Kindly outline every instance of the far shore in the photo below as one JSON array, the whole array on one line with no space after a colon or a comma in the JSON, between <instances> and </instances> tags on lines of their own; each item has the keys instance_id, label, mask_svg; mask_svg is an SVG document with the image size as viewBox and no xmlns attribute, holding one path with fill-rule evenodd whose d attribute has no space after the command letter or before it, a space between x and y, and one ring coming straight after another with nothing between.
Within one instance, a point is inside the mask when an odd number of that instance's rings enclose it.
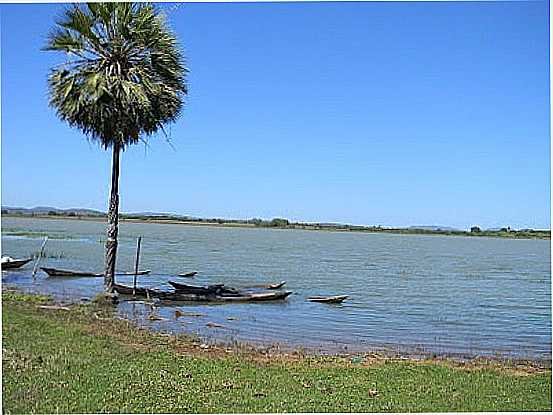
<instances>
[{"instance_id":1,"label":"far shore","mask_svg":"<svg viewBox=\"0 0 553 415\"><path fill-rule=\"evenodd\" d=\"M118 222L136 223L171 224L180 225L225 228L273 229L288 230L302 230L332 232L350 232L380 234L411 235L450 236L473 237L485 237L515 239L550 239L550 231L542 231L525 232L515 231L482 231L476 232L445 230L431 230L411 228L393 228L367 227L344 225L340 227L332 227L316 224L292 224L285 226L258 226L252 223L216 220L182 220L153 217L121 217ZM67 215L59 214L55 215L39 214L30 215L26 214L3 213L2 217L54 220L73 220L82 221L105 222L106 218L102 216L84 215Z\"/></svg>"}]
</instances>

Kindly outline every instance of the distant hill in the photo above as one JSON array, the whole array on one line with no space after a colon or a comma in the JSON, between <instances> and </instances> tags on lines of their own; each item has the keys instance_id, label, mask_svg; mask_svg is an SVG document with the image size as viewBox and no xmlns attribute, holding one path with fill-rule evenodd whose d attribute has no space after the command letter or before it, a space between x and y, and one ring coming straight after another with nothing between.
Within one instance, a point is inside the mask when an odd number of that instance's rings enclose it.
<instances>
[{"instance_id":1,"label":"distant hill","mask_svg":"<svg viewBox=\"0 0 553 415\"><path fill-rule=\"evenodd\" d=\"M157 217L187 217L185 216L173 213L169 213L149 212L127 212L129 213L125 213L125 215L130 216L138 216Z\"/></svg>"},{"instance_id":2,"label":"distant hill","mask_svg":"<svg viewBox=\"0 0 553 415\"><path fill-rule=\"evenodd\" d=\"M71 214L79 216L104 216L106 213L99 211L90 209L78 208L59 209L59 208L44 206L40 206L31 208L11 207L6 206L2 206L2 213L9 214L16 214L31 215L35 214L39 215L46 214L53 212L60 215L67 215Z\"/></svg>"},{"instance_id":3,"label":"distant hill","mask_svg":"<svg viewBox=\"0 0 553 415\"><path fill-rule=\"evenodd\" d=\"M281 218L275 218L267 220L257 218L245 219L203 218L172 213L147 212L120 213L120 218L130 220L190 222L195 222L203 224L213 224L239 226L248 226L277 228L328 230L374 232L405 234L441 234L471 236L497 236L513 238L550 238L550 230L516 229L507 228L488 229L477 231L462 230L448 226L432 225L415 225L407 227L389 227L343 224L330 222L324 223L310 223L294 222ZM2 214L9 214L25 216L74 217L105 218L107 213L98 210L79 208L60 209L48 206L40 206L29 208L2 206Z\"/></svg>"}]
</instances>

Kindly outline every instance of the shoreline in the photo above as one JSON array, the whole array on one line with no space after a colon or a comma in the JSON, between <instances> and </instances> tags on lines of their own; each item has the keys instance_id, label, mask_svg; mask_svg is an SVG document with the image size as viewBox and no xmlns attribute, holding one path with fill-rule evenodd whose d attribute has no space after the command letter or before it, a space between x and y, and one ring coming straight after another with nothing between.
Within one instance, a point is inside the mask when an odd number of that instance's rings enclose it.
<instances>
[{"instance_id":1,"label":"shoreline","mask_svg":"<svg viewBox=\"0 0 553 415\"><path fill-rule=\"evenodd\" d=\"M430 350L415 344L411 345L392 344L382 345L367 345L363 346L349 345L349 349L341 347L331 348L322 344L289 344L281 341L225 340L212 336L200 336L185 330L178 334L165 332L161 329L157 330L141 321L125 316L117 315L117 306L111 306L113 314L112 319L123 321L137 329L145 331L155 336L159 335L177 338L183 336L195 336L203 344L214 350L227 349L247 350L255 355L268 353L274 356L300 355L305 357L336 358L350 359L361 356L365 356L382 361L387 360L394 360L418 362L423 361L449 362L458 365L470 365L474 363L483 363L501 366L530 367L544 369L552 369L552 363L551 354L549 358L493 352L488 353L466 352L439 352ZM52 294L30 290L25 290L15 286L3 284L2 293L13 293L24 296L35 296L47 299L48 303L61 307L88 307L94 304L94 300L78 301L69 297L65 300L56 299ZM124 300L119 302L131 301L144 304L144 300L136 300Z\"/></svg>"},{"instance_id":2,"label":"shoreline","mask_svg":"<svg viewBox=\"0 0 553 415\"><path fill-rule=\"evenodd\" d=\"M395 350L393 346L382 348L370 348L349 352L340 351L332 352L323 352L315 346L305 346L287 345L279 342L265 343L257 343L253 341L230 341L202 338L193 333L185 332L177 334L164 332L140 325L137 321L116 315L116 306L102 304L93 300L85 302L57 301L50 294L28 293L18 288L10 287L2 287L2 295L12 295L38 299L39 304L51 306L53 310L74 311L79 308L94 312L100 311L109 313L108 317L96 318L105 321L119 321L150 336L160 336L175 341L182 338L191 339L198 350L213 351L216 355L223 352L228 354L230 349L234 353L244 353L256 357L274 357L288 358L292 356L303 358L325 358L349 359L361 357L371 362L380 361L396 361L444 363L462 367L475 367L488 366L511 369L516 368L526 370L552 370L552 359L493 355L476 355L468 353L439 353L427 351L414 352ZM142 302L140 299L132 301Z\"/></svg>"},{"instance_id":3,"label":"shoreline","mask_svg":"<svg viewBox=\"0 0 553 415\"><path fill-rule=\"evenodd\" d=\"M175 336L144 329L114 315L111 307L98 304L60 306L43 296L2 291L3 347L3 408L8 413L156 413L301 413L432 412L551 411L551 369L531 362L482 359L463 362L446 359L411 359L374 354L330 356L308 355L300 351L285 353L269 349L255 349L238 343L233 347L208 345L189 335Z\"/></svg>"},{"instance_id":4,"label":"shoreline","mask_svg":"<svg viewBox=\"0 0 553 415\"><path fill-rule=\"evenodd\" d=\"M516 235L516 232L510 232L513 236L493 234L488 234L484 231L479 234L462 231L427 231L404 228L406 229L384 228L382 230L364 229L356 229L322 228L315 225L305 226L269 227L245 223L241 223L223 222L224 223L192 221L169 219L165 220L161 219L120 218L119 223L163 224L223 228L265 229L270 230L288 230L292 231L297 230L320 232L353 233L402 235L407 236L411 235L420 236L441 236L456 237L479 238L492 238L516 240L551 240L550 235L544 235L538 234L530 236L526 235ZM51 215L34 215L12 214L1 214L2 218L15 218L49 220L69 220L80 221L103 222L108 220L104 217L87 216Z\"/></svg>"}]
</instances>

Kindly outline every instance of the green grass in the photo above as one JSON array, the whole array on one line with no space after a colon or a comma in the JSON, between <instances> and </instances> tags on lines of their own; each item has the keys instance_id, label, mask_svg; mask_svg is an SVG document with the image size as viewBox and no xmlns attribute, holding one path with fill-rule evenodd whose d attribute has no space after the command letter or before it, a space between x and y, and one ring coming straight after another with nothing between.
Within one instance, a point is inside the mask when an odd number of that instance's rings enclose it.
<instances>
[{"instance_id":1,"label":"green grass","mask_svg":"<svg viewBox=\"0 0 553 415\"><path fill-rule=\"evenodd\" d=\"M473 365L463 368L451 362L420 362L385 359L354 364L351 359L312 357L277 357L274 362L259 353L226 353L225 349L201 350L191 339L162 336L138 329L126 322L104 317L106 312L98 312L88 307L77 307L71 311L40 310L36 305L46 300L14 293L3 293L3 409L5 413L100 412L188 412L201 413L302 412L513 411L551 411L551 370L524 370L492 364L488 367Z\"/></svg>"}]
</instances>

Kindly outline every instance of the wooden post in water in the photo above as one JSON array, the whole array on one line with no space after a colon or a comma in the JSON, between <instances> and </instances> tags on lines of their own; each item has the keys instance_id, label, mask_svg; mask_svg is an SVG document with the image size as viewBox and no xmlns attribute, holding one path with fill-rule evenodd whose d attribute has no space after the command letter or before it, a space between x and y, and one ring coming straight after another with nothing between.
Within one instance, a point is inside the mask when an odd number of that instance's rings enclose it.
<instances>
[{"instance_id":1,"label":"wooden post in water","mask_svg":"<svg viewBox=\"0 0 553 415\"><path fill-rule=\"evenodd\" d=\"M48 236L46 236L43 242L40 250L39 255L34 265L32 273L32 278L34 281L38 266L38 265L43 254L44 249L48 239Z\"/></svg>"},{"instance_id":2,"label":"wooden post in water","mask_svg":"<svg viewBox=\"0 0 553 415\"><path fill-rule=\"evenodd\" d=\"M142 237L140 235L137 241L137 247L135 265L135 271L133 283L133 298L135 295L136 289L137 277L139 266L139 259L140 253L141 241Z\"/></svg>"}]
</instances>

